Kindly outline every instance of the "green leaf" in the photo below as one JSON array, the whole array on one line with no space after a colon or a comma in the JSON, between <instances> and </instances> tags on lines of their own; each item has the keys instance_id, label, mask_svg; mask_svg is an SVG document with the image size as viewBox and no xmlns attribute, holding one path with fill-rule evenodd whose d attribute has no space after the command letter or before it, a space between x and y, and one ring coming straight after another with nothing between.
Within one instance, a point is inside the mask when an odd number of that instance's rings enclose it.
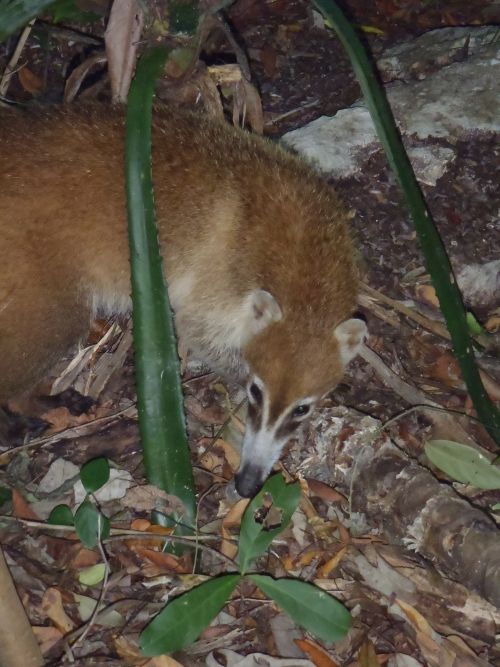
<instances>
[{"instance_id":1,"label":"green leaf","mask_svg":"<svg viewBox=\"0 0 500 667\"><path fill-rule=\"evenodd\" d=\"M500 467L495 466L482 454L474 448L457 442L446 440L432 440L425 445L425 452L430 461L441 470L457 481L470 484L481 489L500 489Z\"/></svg>"},{"instance_id":2,"label":"green leaf","mask_svg":"<svg viewBox=\"0 0 500 667\"><path fill-rule=\"evenodd\" d=\"M500 503L497 503L490 507L491 511L499 511L500 509Z\"/></svg>"},{"instance_id":3,"label":"green leaf","mask_svg":"<svg viewBox=\"0 0 500 667\"><path fill-rule=\"evenodd\" d=\"M219 612L225 604L236 587L241 577L237 574L229 574L209 580L190 590L169 602L165 607L145 629L140 636L140 645L143 656L150 657L179 650L193 643L204 629Z\"/></svg>"},{"instance_id":4,"label":"green leaf","mask_svg":"<svg viewBox=\"0 0 500 667\"><path fill-rule=\"evenodd\" d=\"M100 16L94 12L81 10L77 5L75 0L56 0L48 7L47 11L52 17L54 22L57 23L65 21L74 23L87 24L99 20Z\"/></svg>"},{"instance_id":5,"label":"green leaf","mask_svg":"<svg viewBox=\"0 0 500 667\"><path fill-rule=\"evenodd\" d=\"M74 519L73 514L69 506L64 504L62 504L53 508L47 520L49 524L54 525L60 525L73 526L75 522Z\"/></svg>"},{"instance_id":6,"label":"green leaf","mask_svg":"<svg viewBox=\"0 0 500 667\"><path fill-rule=\"evenodd\" d=\"M487 332L478 321L472 312L467 311L466 316L467 325L469 330L471 334L476 335L483 335Z\"/></svg>"},{"instance_id":7,"label":"green leaf","mask_svg":"<svg viewBox=\"0 0 500 667\"><path fill-rule=\"evenodd\" d=\"M79 582L84 585L89 586L94 586L101 582L105 576L106 566L104 563L98 563L93 566L83 569L79 572L78 577Z\"/></svg>"},{"instance_id":8,"label":"green leaf","mask_svg":"<svg viewBox=\"0 0 500 667\"><path fill-rule=\"evenodd\" d=\"M245 512L241 523L238 558L240 569L242 573L247 571L252 561L266 550L277 535L285 529L298 505L300 498L300 486L298 482L287 484L281 474L276 474L268 479L261 490L250 503Z\"/></svg>"},{"instance_id":9,"label":"green leaf","mask_svg":"<svg viewBox=\"0 0 500 667\"><path fill-rule=\"evenodd\" d=\"M295 579L275 579L266 575L248 575L249 579L257 585L265 594L276 602L292 619L296 623L316 637L326 642L333 642L342 639L347 633L351 625L351 616L348 610L336 599L328 593L312 584Z\"/></svg>"},{"instance_id":10,"label":"green leaf","mask_svg":"<svg viewBox=\"0 0 500 667\"><path fill-rule=\"evenodd\" d=\"M0 487L0 507L4 504L11 501L12 497L12 491L8 488L4 487Z\"/></svg>"},{"instance_id":11,"label":"green leaf","mask_svg":"<svg viewBox=\"0 0 500 667\"><path fill-rule=\"evenodd\" d=\"M200 15L199 0L170 0L169 9L170 29L173 34L179 34L194 35L198 27Z\"/></svg>"},{"instance_id":12,"label":"green leaf","mask_svg":"<svg viewBox=\"0 0 500 667\"><path fill-rule=\"evenodd\" d=\"M110 528L110 524L109 519L102 514L93 503L86 499L75 512L74 523L77 534L83 544L88 548L94 548L101 540L105 539L109 536Z\"/></svg>"},{"instance_id":13,"label":"green leaf","mask_svg":"<svg viewBox=\"0 0 500 667\"><path fill-rule=\"evenodd\" d=\"M167 53L165 49L157 48L149 50L141 57L129 92L126 122L126 178L133 307L133 327L139 420L139 424L148 481L180 499L186 507L185 524L193 524L196 509L193 477L185 425L180 370L175 332L163 275L163 265L160 254L155 218L151 169L151 122L154 85L157 76L162 72Z\"/></svg>"},{"instance_id":14,"label":"green leaf","mask_svg":"<svg viewBox=\"0 0 500 667\"><path fill-rule=\"evenodd\" d=\"M109 481L110 469L108 460L104 457L97 457L85 463L80 472L80 478L87 493L94 493Z\"/></svg>"},{"instance_id":15,"label":"green leaf","mask_svg":"<svg viewBox=\"0 0 500 667\"><path fill-rule=\"evenodd\" d=\"M43 10L54 0L3 0L0 4L0 42L2 42L13 33L20 29L32 19L43 12Z\"/></svg>"}]
</instances>

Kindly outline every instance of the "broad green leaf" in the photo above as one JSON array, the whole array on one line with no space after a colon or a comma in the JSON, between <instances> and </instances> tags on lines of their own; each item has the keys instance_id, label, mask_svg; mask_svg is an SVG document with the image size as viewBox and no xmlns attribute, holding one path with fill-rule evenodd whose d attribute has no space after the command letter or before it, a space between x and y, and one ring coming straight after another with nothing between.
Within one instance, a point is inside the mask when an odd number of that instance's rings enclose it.
<instances>
[{"instance_id":1,"label":"broad green leaf","mask_svg":"<svg viewBox=\"0 0 500 667\"><path fill-rule=\"evenodd\" d=\"M43 12L45 8L54 0L3 0L0 3L0 42L2 42L11 34L20 29L32 19Z\"/></svg>"},{"instance_id":2,"label":"broad green leaf","mask_svg":"<svg viewBox=\"0 0 500 667\"><path fill-rule=\"evenodd\" d=\"M500 509L500 503L497 503L490 507L491 511L499 511Z\"/></svg>"},{"instance_id":3,"label":"broad green leaf","mask_svg":"<svg viewBox=\"0 0 500 667\"><path fill-rule=\"evenodd\" d=\"M179 498L186 508L185 523L192 524L196 513L196 505L192 469L186 431L177 344L171 310L165 285L155 220L151 166L151 129L152 105L155 81L163 71L167 50L160 48L154 48L142 54L129 92L126 122L126 180L133 306L133 326L139 421L146 473L149 482Z\"/></svg>"},{"instance_id":4,"label":"broad green leaf","mask_svg":"<svg viewBox=\"0 0 500 667\"><path fill-rule=\"evenodd\" d=\"M88 548L93 548L98 544L100 540L106 539L109 535L110 527L109 519L99 512L96 506L87 499L80 506L76 512L74 518L74 523L77 534L83 544Z\"/></svg>"},{"instance_id":5,"label":"broad green leaf","mask_svg":"<svg viewBox=\"0 0 500 667\"><path fill-rule=\"evenodd\" d=\"M170 602L166 606L143 631L140 637L140 646L143 655L149 657L160 655L181 649L193 643L223 607L236 587L241 577L237 574L229 574L207 581L181 595Z\"/></svg>"},{"instance_id":6,"label":"broad green leaf","mask_svg":"<svg viewBox=\"0 0 500 667\"><path fill-rule=\"evenodd\" d=\"M95 565L81 570L78 575L78 579L81 584L88 586L95 586L103 580L105 573L106 569L106 565L103 563L99 563Z\"/></svg>"},{"instance_id":7,"label":"broad green leaf","mask_svg":"<svg viewBox=\"0 0 500 667\"><path fill-rule=\"evenodd\" d=\"M292 619L296 623L316 637L326 642L333 642L342 639L347 633L351 625L351 616L348 610L336 599L328 593L312 584L295 579L275 579L266 575L248 575L249 579L255 583L265 594L276 602Z\"/></svg>"},{"instance_id":8,"label":"broad green leaf","mask_svg":"<svg viewBox=\"0 0 500 667\"><path fill-rule=\"evenodd\" d=\"M56 525L62 525L73 526L75 522L71 509L66 504L62 504L53 508L47 520L49 524Z\"/></svg>"},{"instance_id":9,"label":"broad green leaf","mask_svg":"<svg viewBox=\"0 0 500 667\"><path fill-rule=\"evenodd\" d=\"M425 447L425 452L430 461L441 470L457 481L470 484L481 489L500 489L500 467L495 466L482 454L474 448L457 442L446 440L434 440L428 442Z\"/></svg>"},{"instance_id":10,"label":"broad green leaf","mask_svg":"<svg viewBox=\"0 0 500 667\"><path fill-rule=\"evenodd\" d=\"M298 482L287 484L281 474L276 474L268 479L261 490L247 507L242 520L240 532L238 560L241 572L245 573L253 560L264 552L275 538L288 524L300 501L300 486Z\"/></svg>"},{"instance_id":11,"label":"broad green leaf","mask_svg":"<svg viewBox=\"0 0 500 667\"><path fill-rule=\"evenodd\" d=\"M104 457L98 457L87 462L82 468L80 472L80 478L87 493L94 493L108 482L110 474L109 461Z\"/></svg>"},{"instance_id":12,"label":"broad green leaf","mask_svg":"<svg viewBox=\"0 0 500 667\"><path fill-rule=\"evenodd\" d=\"M88 11L82 11L78 6L75 0L55 0L48 8L47 12L51 15L55 23L63 22L63 21L82 24L91 23L100 19L101 17L94 12Z\"/></svg>"}]
</instances>

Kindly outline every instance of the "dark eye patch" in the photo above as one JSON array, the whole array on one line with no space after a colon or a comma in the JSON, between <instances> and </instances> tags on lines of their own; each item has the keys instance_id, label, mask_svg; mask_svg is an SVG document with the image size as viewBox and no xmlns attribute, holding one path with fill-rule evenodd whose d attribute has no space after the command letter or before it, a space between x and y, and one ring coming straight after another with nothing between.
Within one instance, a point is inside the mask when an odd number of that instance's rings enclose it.
<instances>
[{"instance_id":1,"label":"dark eye patch","mask_svg":"<svg viewBox=\"0 0 500 667\"><path fill-rule=\"evenodd\" d=\"M249 388L249 392L250 396L253 400L255 403L260 405L262 402L263 397L262 392L256 383L252 383Z\"/></svg>"}]
</instances>

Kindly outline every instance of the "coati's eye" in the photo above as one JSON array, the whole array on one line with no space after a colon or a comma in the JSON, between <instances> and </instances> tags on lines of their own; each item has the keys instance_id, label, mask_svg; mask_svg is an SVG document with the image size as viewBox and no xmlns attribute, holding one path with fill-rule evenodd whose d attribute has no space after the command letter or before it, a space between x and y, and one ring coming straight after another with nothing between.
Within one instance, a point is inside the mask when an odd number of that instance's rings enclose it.
<instances>
[{"instance_id":1,"label":"coati's eye","mask_svg":"<svg viewBox=\"0 0 500 667\"><path fill-rule=\"evenodd\" d=\"M311 406L308 404L303 404L299 405L295 408L294 409L291 414L292 418L296 419L300 419L304 417L310 412Z\"/></svg>"},{"instance_id":2,"label":"coati's eye","mask_svg":"<svg viewBox=\"0 0 500 667\"><path fill-rule=\"evenodd\" d=\"M263 397L261 389L260 389L256 383L252 383L249 388L249 393L251 398L255 403L260 405L262 402Z\"/></svg>"}]
</instances>

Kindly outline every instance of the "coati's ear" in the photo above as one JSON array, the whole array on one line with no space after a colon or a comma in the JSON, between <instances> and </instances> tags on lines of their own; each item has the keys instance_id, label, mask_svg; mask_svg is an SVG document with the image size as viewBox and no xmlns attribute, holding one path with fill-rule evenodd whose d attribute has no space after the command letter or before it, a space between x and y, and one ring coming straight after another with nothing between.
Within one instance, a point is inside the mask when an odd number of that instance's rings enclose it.
<instances>
[{"instance_id":1,"label":"coati's ear","mask_svg":"<svg viewBox=\"0 0 500 667\"><path fill-rule=\"evenodd\" d=\"M272 295L268 292L262 289L258 289L251 292L248 296L248 300L250 321L250 325L255 335L273 322L278 321L282 318L282 312L280 306Z\"/></svg>"},{"instance_id":2,"label":"coati's ear","mask_svg":"<svg viewBox=\"0 0 500 667\"><path fill-rule=\"evenodd\" d=\"M368 332L366 324L363 320L354 318L345 321L336 327L334 334L338 342L339 346L340 355L342 363L346 366L358 352Z\"/></svg>"}]
</instances>

